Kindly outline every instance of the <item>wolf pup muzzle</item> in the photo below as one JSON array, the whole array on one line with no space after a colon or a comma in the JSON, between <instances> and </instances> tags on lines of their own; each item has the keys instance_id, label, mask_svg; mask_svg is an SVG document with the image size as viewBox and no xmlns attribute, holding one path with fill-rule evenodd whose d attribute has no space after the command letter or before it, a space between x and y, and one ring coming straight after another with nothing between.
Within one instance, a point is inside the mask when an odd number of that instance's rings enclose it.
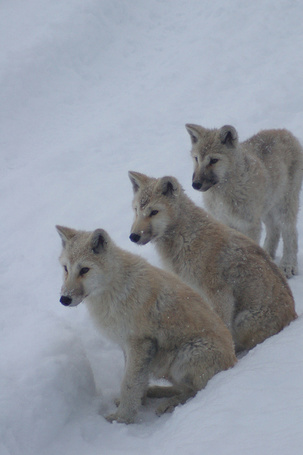
<instances>
[{"instance_id":1,"label":"wolf pup muzzle","mask_svg":"<svg viewBox=\"0 0 303 455\"><path fill-rule=\"evenodd\" d=\"M72 303L72 299L71 297L62 295L60 299L60 303L64 305L64 306L68 306Z\"/></svg>"},{"instance_id":2,"label":"wolf pup muzzle","mask_svg":"<svg viewBox=\"0 0 303 455\"><path fill-rule=\"evenodd\" d=\"M135 233L132 233L129 237L132 242L136 243L140 240L141 236Z\"/></svg>"}]
</instances>

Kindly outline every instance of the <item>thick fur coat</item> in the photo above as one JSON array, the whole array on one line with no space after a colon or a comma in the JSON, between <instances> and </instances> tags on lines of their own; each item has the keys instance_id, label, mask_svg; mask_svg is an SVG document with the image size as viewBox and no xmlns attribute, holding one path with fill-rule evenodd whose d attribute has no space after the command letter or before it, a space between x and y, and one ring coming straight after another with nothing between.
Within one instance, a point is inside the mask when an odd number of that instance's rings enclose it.
<instances>
[{"instance_id":1,"label":"thick fur coat","mask_svg":"<svg viewBox=\"0 0 303 455\"><path fill-rule=\"evenodd\" d=\"M281 330L296 318L293 296L285 278L279 269L271 260L265 251L249 238L217 221L203 209L197 206L187 197L178 181L174 177L152 178L140 173L130 172L129 176L133 185L134 194L133 205L135 216L131 231L130 239L140 245L153 242L165 265L200 293L220 316L232 333L237 351L250 349Z\"/></svg>"},{"instance_id":2,"label":"thick fur coat","mask_svg":"<svg viewBox=\"0 0 303 455\"><path fill-rule=\"evenodd\" d=\"M183 403L206 385L209 379L217 373L233 366L236 360L232 338L224 323L202 298L176 276L152 266L142 258L119 248L104 230L98 229L93 232L79 231L57 225L63 247L60 259L64 272L60 302L66 306L76 306L84 300L97 327L123 350L125 357L125 371L118 408L115 413L107 417L108 421L132 423L144 397L163 398L157 409L158 414L172 410L177 405ZM148 387L150 377L164 378L171 382L171 387Z\"/></svg>"},{"instance_id":3,"label":"thick fur coat","mask_svg":"<svg viewBox=\"0 0 303 455\"><path fill-rule=\"evenodd\" d=\"M207 129L197 125L189 124L185 126L190 134L192 145L191 154L193 159L194 169L192 184L195 189L202 191L207 210L217 219L227 225L238 230L259 243L261 231L261 222L265 222L266 236L264 248L274 260L281 235L283 240L283 255L279 266L288 278L298 273L297 255L298 245L296 224L299 205L299 196L303 175L303 157L302 148L298 140L288 130L263 130L244 142L240 143L236 129L232 126L226 125L219 129Z\"/></svg>"}]
</instances>

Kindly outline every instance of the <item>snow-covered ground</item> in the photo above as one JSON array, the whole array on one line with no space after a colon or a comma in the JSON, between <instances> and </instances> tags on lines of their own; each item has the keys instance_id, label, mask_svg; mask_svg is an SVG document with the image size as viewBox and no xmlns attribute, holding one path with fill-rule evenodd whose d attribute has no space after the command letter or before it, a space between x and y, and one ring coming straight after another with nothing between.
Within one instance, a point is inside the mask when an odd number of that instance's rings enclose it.
<instances>
[{"instance_id":1,"label":"snow-covered ground","mask_svg":"<svg viewBox=\"0 0 303 455\"><path fill-rule=\"evenodd\" d=\"M140 248L128 241L132 217L131 205L132 191L126 171L135 170L154 176L176 175L192 199L201 205L201 196L191 188L192 163L189 155L190 141L184 123L198 123L210 128L229 123L235 125L242 140L263 128L287 127L303 142L303 7L301 1L289 0L200 0L150 1L96 0L2 0L0 7L1 210L0 425L0 455L93 455L97 454L226 455L298 455L303 453L303 213L301 209L298 225L300 240L299 262L300 274L289 282L294 294L299 318L281 333L267 340L243 357L233 369L219 374L193 399L172 414L157 418L151 408L142 408L135 425L109 424L103 417L113 410L123 372L123 359L120 351L97 333L86 311L85 304L69 309L59 304L61 272L58 260L61 244L53 225L60 224L81 229L105 228L120 246L142 255L155 265L160 263L152 245Z\"/></svg>"}]
</instances>

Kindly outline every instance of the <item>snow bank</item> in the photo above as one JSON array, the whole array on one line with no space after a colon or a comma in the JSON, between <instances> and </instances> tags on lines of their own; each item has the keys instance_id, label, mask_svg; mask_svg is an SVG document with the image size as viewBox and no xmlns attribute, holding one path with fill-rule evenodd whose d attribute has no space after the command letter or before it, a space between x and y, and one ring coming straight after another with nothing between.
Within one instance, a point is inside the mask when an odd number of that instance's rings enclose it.
<instances>
[{"instance_id":1,"label":"snow bank","mask_svg":"<svg viewBox=\"0 0 303 455\"><path fill-rule=\"evenodd\" d=\"M80 340L72 330L61 321L50 314L42 316L40 312L34 316L22 318L17 326L10 324L4 328L3 339L1 346L3 365L0 382L2 415L0 419L0 438L3 445L7 447L9 453L22 453L29 454L38 453L46 444L50 444L77 413L82 412L92 401L95 396L95 386L92 370Z\"/></svg>"}]
</instances>

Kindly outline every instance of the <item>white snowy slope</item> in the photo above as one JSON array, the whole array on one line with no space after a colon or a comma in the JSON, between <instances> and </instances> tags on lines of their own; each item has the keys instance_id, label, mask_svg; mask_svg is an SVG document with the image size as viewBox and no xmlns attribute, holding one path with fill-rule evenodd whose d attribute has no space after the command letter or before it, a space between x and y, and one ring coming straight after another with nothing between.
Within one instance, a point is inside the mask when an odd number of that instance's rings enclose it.
<instances>
[{"instance_id":1,"label":"white snowy slope","mask_svg":"<svg viewBox=\"0 0 303 455\"><path fill-rule=\"evenodd\" d=\"M303 453L303 213L301 209L298 224L300 239L299 261L300 275L290 280L299 318L279 334L267 340L243 357L233 369L216 375L198 395L172 414L157 418L151 408L142 408L134 425L109 424L103 417L114 409L113 399L118 395L123 371L122 352L96 332L83 304L76 308L66 308L59 304L61 270L58 261L61 245L53 225L60 224L81 229L105 228L121 247L142 255L155 265L160 263L152 245L139 248L128 240L132 217L131 207L132 191L126 171L135 170L154 176L176 175L190 197L201 205L201 195L191 188L192 165L189 154L190 141L183 124L190 122L217 128L227 123L235 125L242 141L262 128L287 127L303 142L303 3L295 0L200 0L150 1L94 0L2 0L0 4L0 83L1 231L0 260L1 282L0 354L0 455L93 455L97 454L188 455L278 455Z\"/></svg>"}]
</instances>

